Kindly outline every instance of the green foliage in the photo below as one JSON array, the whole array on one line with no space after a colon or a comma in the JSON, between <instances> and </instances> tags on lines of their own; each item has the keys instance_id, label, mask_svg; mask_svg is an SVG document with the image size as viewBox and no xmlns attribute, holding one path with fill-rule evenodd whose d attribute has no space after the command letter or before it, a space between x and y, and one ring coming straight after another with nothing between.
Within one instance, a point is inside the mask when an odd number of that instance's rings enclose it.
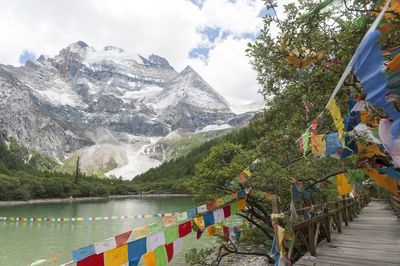
<instances>
[{"instance_id":1,"label":"green foliage","mask_svg":"<svg viewBox=\"0 0 400 266\"><path fill-rule=\"evenodd\" d=\"M187 253L185 253L185 262L191 265L212 265L208 262L207 261L207 257L211 255L214 252L212 248L209 248L197 250L198 249L192 248L194 249L190 249Z\"/></svg>"},{"instance_id":2,"label":"green foliage","mask_svg":"<svg viewBox=\"0 0 400 266\"><path fill-rule=\"evenodd\" d=\"M15 140L11 139L9 149L4 142L0 142L0 200L23 200L49 198L84 197L91 196L106 196L118 194L128 194L137 192L137 188L131 182L117 179L104 179L94 176L80 175L80 182L78 186L74 182L74 175L55 171L51 172L45 169L52 166L54 161L48 157L36 152L31 153L30 159L26 164L21 157L32 151L27 149L23 146L18 144ZM37 163L36 166L33 162Z\"/></svg>"},{"instance_id":3,"label":"green foliage","mask_svg":"<svg viewBox=\"0 0 400 266\"><path fill-rule=\"evenodd\" d=\"M245 127L238 130L233 131L216 138L210 140L193 149L186 155L168 161L155 168L151 169L144 173L135 177L132 181L141 191L164 191L186 193L190 191L185 187L184 182L191 179L195 173L195 165L200 162L208 156L212 147L224 143L232 143L238 145L242 145L243 150L254 146L254 142L258 137L258 135L254 129L250 127Z\"/></svg>"}]
</instances>

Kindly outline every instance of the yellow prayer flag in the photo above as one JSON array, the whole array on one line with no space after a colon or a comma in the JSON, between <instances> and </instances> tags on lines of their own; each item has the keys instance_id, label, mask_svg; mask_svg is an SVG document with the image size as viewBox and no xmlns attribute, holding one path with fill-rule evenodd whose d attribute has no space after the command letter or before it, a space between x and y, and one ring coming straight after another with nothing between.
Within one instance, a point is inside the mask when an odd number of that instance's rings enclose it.
<instances>
[{"instance_id":1,"label":"yellow prayer flag","mask_svg":"<svg viewBox=\"0 0 400 266\"><path fill-rule=\"evenodd\" d=\"M283 246L283 242L285 238L285 232L286 230L280 226L278 224L278 242L279 250L282 256L286 255L285 254L285 250Z\"/></svg>"},{"instance_id":2,"label":"yellow prayer flag","mask_svg":"<svg viewBox=\"0 0 400 266\"><path fill-rule=\"evenodd\" d=\"M312 138L312 153L315 154L325 154L326 150L326 146L325 135L317 135L313 137Z\"/></svg>"},{"instance_id":3,"label":"yellow prayer flag","mask_svg":"<svg viewBox=\"0 0 400 266\"><path fill-rule=\"evenodd\" d=\"M251 172L249 170L245 169L244 168L243 173L244 173L248 176L250 177L251 176Z\"/></svg>"},{"instance_id":4,"label":"yellow prayer flag","mask_svg":"<svg viewBox=\"0 0 400 266\"><path fill-rule=\"evenodd\" d=\"M382 174L377 170L373 168L369 168L367 169L363 169L366 174L372 178L372 179L385 188L393 194L399 197L399 195L397 187L398 183L397 179L391 177L385 174Z\"/></svg>"},{"instance_id":5,"label":"yellow prayer flag","mask_svg":"<svg viewBox=\"0 0 400 266\"><path fill-rule=\"evenodd\" d=\"M337 189L340 195L345 195L351 192L352 190L352 186L349 184L347 179L344 173L343 173L336 175L336 179Z\"/></svg>"},{"instance_id":6,"label":"yellow prayer flag","mask_svg":"<svg viewBox=\"0 0 400 266\"><path fill-rule=\"evenodd\" d=\"M194 218L194 221L199 228L203 230L205 229L205 225L203 216L198 217Z\"/></svg>"},{"instance_id":7,"label":"yellow prayer flag","mask_svg":"<svg viewBox=\"0 0 400 266\"><path fill-rule=\"evenodd\" d=\"M121 246L111 250L105 252L104 254L104 258L105 266L115 266L126 265L124 264L128 263L128 257L127 244L125 244Z\"/></svg>"},{"instance_id":8,"label":"yellow prayer flag","mask_svg":"<svg viewBox=\"0 0 400 266\"><path fill-rule=\"evenodd\" d=\"M241 199L238 203L238 210L242 210L243 209L246 207L246 199Z\"/></svg>"},{"instance_id":9,"label":"yellow prayer flag","mask_svg":"<svg viewBox=\"0 0 400 266\"><path fill-rule=\"evenodd\" d=\"M143 255L144 262L146 266L156 266L156 262L155 251L153 250L149 252L147 252L147 253Z\"/></svg>"},{"instance_id":10,"label":"yellow prayer flag","mask_svg":"<svg viewBox=\"0 0 400 266\"><path fill-rule=\"evenodd\" d=\"M224 199L225 198L220 198L216 200L216 205L217 207L225 204Z\"/></svg>"},{"instance_id":11,"label":"yellow prayer flag","mask_svg":"<svg viewBox=\"0 0 400 266\"><path fill-rule=\"evenodd\" d=\"M338 130L339 137L339 141L341 142L343 147L345 147L345 143L344 140L342 136L344 132L344 124L342 116L339 108L336 103L336 101L335 99L331 99L328 104L327 107L327 108L331 113L335 126Z\"/></svg>"},{"instance_id":12,"label":"yellow prayer flag","mask_svg":"<svg viewBox=\"0 0 400 266\"><path fill-rule=\"evenodd\" d=\"M135 239L139 239L145 237L150 234L150 232L149 225L145 225L143 226L142 226L133 230L133 231L135 238Z\"/></svg>"}]
</instances>

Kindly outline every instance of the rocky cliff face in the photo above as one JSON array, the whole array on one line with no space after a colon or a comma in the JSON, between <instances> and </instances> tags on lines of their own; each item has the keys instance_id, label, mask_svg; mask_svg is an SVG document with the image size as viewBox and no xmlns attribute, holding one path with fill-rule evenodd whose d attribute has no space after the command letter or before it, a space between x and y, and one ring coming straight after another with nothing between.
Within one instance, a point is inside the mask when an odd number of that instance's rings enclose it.
<instances>
[{"instance_id":1,"label":"rocky cliff face","mask_svg":"<svg viewBox=\"0 0 400 266\"><path fill-rule=\"evenodd\" d=\"M189 66L179 73L170 66L167 60L156 55L143 56L126 52L119 48L108 46L101 50L97 50L80 41L70 45L53 58L40 57L34 62L29 61L22 67L0 65L0 130L4 136L12 136L22 143L60 159L66 154L78 151L85 154L85 150L92 146L103 144L119 145L118 153L124 152L120 145L129 145L130 150L119 156L125 158L118 166L127 165L126 161L131 159L133 151L142 152L149 149L148 145L156 145L158 140L179 129L188 132L196 132L210 125L236 127L246 124L252 117L251 113L237 115L232 112L224 98L212 88ZM99 143L99 139L105 139L105 143Z\"/></svg>"}]
</instances>

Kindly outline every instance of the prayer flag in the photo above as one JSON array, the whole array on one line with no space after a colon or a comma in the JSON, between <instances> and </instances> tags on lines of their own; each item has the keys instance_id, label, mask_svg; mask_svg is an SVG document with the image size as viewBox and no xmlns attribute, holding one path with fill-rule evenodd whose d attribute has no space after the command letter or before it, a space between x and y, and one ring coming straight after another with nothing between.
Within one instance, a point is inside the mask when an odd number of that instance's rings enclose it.
<instances>
[{"instance_id":1,"label":"prayer flag","mask_svg":"<svg viewBox=\"0 0 400 266\"><path fill-rule=\"evenodd\" d=\"M124 264L128 263L128 257L127 244L123 245L114 249L108 251L104 253L104 261L106 266L115 266L126 265Z\"/></svg>"},{"instance_id":2,"label":"prayer flag","mask_svg":"<svg viewBox=\"0 0 400 266\"><path fill-rule=\"evenodd\" d=\"M232 216L233 215L238 212L238 202L234 202L236 203L232 203L230 206L230 210Z\"/></svg>"},{"instance_id":3,"label":"prayer flag","mask_svg":"<svg viewBox=\"0 0 400 266\"><path fill-rule=\"evenodd\" d=\"M157 247L155 250L156 265L159 266L166 266L168 263L167 255L165 245L164 245Z\"/></svg>"},{"instance_id":4,"label":"prayer flag","mask_svg":"<svg viewBox=\"0 0 400 266\"><path fill-rule=\"evenodd\" d=\"M174 254L174 244L172 243L168 244L166 244L165 247L167 255L168 260L168 264L172 259Z\"/></svg>"},{"instance_id":5,"label":"prayer flag","mask_svg":"<svg viewBox=\"0 0 400 266\"><path fill-rule=\"evenodd\" d=\"M191 226L191 221L190 221L183 223L179 225L179 237L181 238L185 236L190 233L192 229Z\"/></svg>"},{"instance_id":6,"label":"prayer flag","mask_svg":"<svg viewBox=\"0 0 400 266\"><path fill-rule=\"evenodd\" d=\"M179 235L179 230L178 226L171 226L173 227L166 228L164 232L165 236L165 240L166 244L170 244L171 243L177 239L178 239Z\"/></svg>"},{"instance_id":7,"label":"prayer flag","mask_svg":"<svg viewBox=\"0 0 400 266\"><path fill-rule=\"evenodd\" d=\"M208 205L204 204L200 206L198 208L197 206L197 211L198 213L202 213L207 211L207 206Z\"/></svg>"},{"instance_id":8,"label":"prayer flag","mask_svg":"<svg viewBox=\"0 0 400 266\"><path fill-rule=\"evenodd\" d=\"M147 252L146 245L147 240L146 238L142 238L128 243L128 257L129 265L131 266L135 266L139 263L141 256Z\"/></svg>"},{"instance_id":9,"label":"prayer flag","mask_svg":"<svg viewBox=\"0 0 400 266\"><path fill-rule=\"evenodd\" d=\"M216 231L216 227L214 225L210 225L212 226L207 227L208 232L208 236L213 237L211 236L215 236Z\"/></svg>"},{"instance_id":10,"label":"prayer flag","mask_svg":"<svg viewBox=\"0 0 400 266\"><path fill-rule=\"evenodd\" d=\"M245 198L246 196L246 195L245 191L242 190L238 192L238 198L241 199Z\"/></svg>"},{"instance_id":11,"label":"prayer flag","mask_svg":"<svg viewBox=\"0 0 400 266\"><path fill-rule=\"evenodd\" d=\"M306 132L302 134L302 140L304 155L305 156L308 150L309 142L309 134L310 134L308 130Z\"/></svg>"},{"instance_id":12,"label":"prayer flag","mask_svg":"<svg viewBox=\"0 0 400 266\"><path fill-rule=\"evenodd\" d=\"M231 196L229 195L227 196L225 196L224 199L224 203L229 203L231 200Z\"/></svg>"},{"instance_id":13,"label":"prayer flag","mask_svg":"<svg viewBox=\"0 0 400 266\"><path fill-rule=\"evenodd\" d=\"M155 255L155 251L153 250L151 251L150 251L143 255L145 265L148 266L155 266L157 265Z\"/></svg>"},{"instance_id":14,"label":"prayer flag","mask_svg":"<svg viewBox=\"0 0 400 266\"><path fill-rule=\"evenodd\" d=\"M243 210L246 206L246 199L241 199L243 200L238 201L238 210Z\"/></svg>"},{"instance_id":15,"label":"prayer flag","mask_svg":"<svg viewBox=\"0 0 400 266\"><path fill-rule=\"evenodd\" d=\"M142 226L133 230L133 231L135 238L135 239L139 239L147 236L150 234L149 225L146 225Z\"/></svg>"},{"instance_id":16,"label":"prayer flag","mask_svg":"<svg viewBox=\"0 0 400 266\"><path fill-rule=\"evenodd\" d=\"M95 243L94 246L96 253L99 254L109 250L113 249L117 247L116 245L115 238L113 237Z\"/></svg>"},{"instance_id":17,"label":"prayer flag","mask_svg":"<svg viewBox=\"0 0 400 266\"><path fill-rule=\"evenodd\" d=\"M317 135L313 137L313 141L312 152L314 154L325 154L326 150L326 148L325 135Z\"/></svg>"},{"instance_id":18,"label":"prayer flag","mask_svg":"<svg viewBox=\"0 0 400 266\"><path fill-rule=\"evenodd\" d=\"M177 240L173 242L174 248L174 255L175 255L180 252L182 251L182 238L178 238Z\"/></svg>"},{"instance_id":19,"label":"prayer flag","mask_svg":"<svg viewBox=\"0 0 400 266\"><path fill-rule=\"evenodd\" d=\"M264 192L264 194L267 199L272 200L273 196L272 198L272 195L266 192Z\"/></svg>"},{"instance_id":20,"label":"prayer flag","mask_svg":"<svg viewBox=\"0 0 400 266\"><path fill-rule=\"evenodd\" d=\"M398 179L396 180L400 180L400 172L397 171L392 168L376 168L379 172L383 173L389 176Z\"/></svg>"},{"instance_id":21,"label":"prayer flag","mask_svg":"<svg viewBox=\"0 0 400 266\"><path fill-rule=\"evenodd\" d=\"M398 182L396 179L389 176L385 174L381 174L378 170L371 168L367 168L369 169L364 169L365 173L369 176L379 184L398 197L399 197L398 189L397 188Z\"/></svg>"},{"instance_id":22,"label":"prayer flag","mask_svg":"<svg viewBox=\"0 0 400 266\"><path fill-rule=\"evenodd\" d=\"M233 193L231 196L231 200L238 199L238 193Z\"/></svg>"},{"instance_id":23,"label":"prayer flag","mask_svg":"<svg viewBox=\"0 0 400 266\"><path fill-rule=\"evenodd\" d=\"M242 172L237 176L238 178L240 183L244 183L246 180L246 179L243 174L243 172Z\"/></svg>"},{"instance_id":24,"label":"prayer flag","mask_svg":"<svg viewBox=\"0 0 400 266\"><path fill-rule=\"evenodd\" d=\"M341 150L342 149L342 145L339 140L337 131L336 133L332 133L325 136L326 144L326 150L325 155L335 154Z\"/></svg>"},{"instance_id":25,"label":"prayer flag","mask_svg":"<svg viewBox=\"0 0 400 266\"><path fill-rule=\"evenodd\" d=\"M231 206L227 205L229 206L225 206L223 209L225 219L226 218L230 217L231 215Z\"/></svg>"},{"instance_id":26,"label":"prayer flag","mask_svg":"<svg viewBox=\"0 0 400 266\"><path fill-rule=\"evenodd\" d=\"M224 198L220 198L216 200L216 207L218 207L222 205L224 205Z\"/></svg>"},{"instance_id":27,"label":"prayer flag","mask_svg":"<svg viewBox=\"0 0 400 266\"><path fill-rule=\"evenodd\" d=\"M95 254L95 249L93 243L92 245L81 248L73 251L72 253L73 261L76 262L80 261L94 254Z\"/></svg>"},{"instance_id":28,"label":"prayer flag","mask_svg":"<svg viewBox=\"0 0 400 266\"><path fill-rule=\"evenodd\" d=\"M225 219L224 215L224 211L221 207L221 209L218 209L213 212L214 219L214 223L218 223L224 220Z\"/></svg>"},{"instance_id":29,"label":"prayer flag","mask_svg":"<svg viewBox=\"0 0 400 266\"><path fill-rule=\"evenodd\" d=\"M292 188L292 199L296 201L299 201L300 200L299 197L297 189L295 184L293 184L295 183L291 184Z\"/></svg>"},{"instance_id":30,"label":"prayer flag","mask_svg":"<svg viewBox=\"0 0 400 266\"><path fill-rule=\"evenodd\" d=\"M154 250L156 248L161 245L164 245L166 242L164 231L160 231L160 232L155 233L148 236L147 237L147 241L148 251Z\"/></svg>"},{"instance_id":31,"label":"prayer flag","mask_svg":"<svg viewBox=\"0 0 400 266\"><path fill-rule=\"evenodd\" d=\"M172 225L176 224L176 216L172 216L168 217L163 219L163 220L165 227L168 227Z\"/></svg>"},{"instance_id":32,"label":"prayer flag","mask_svg":"<svg viewBox=\"0 0 400 266\"><path fill-rule=\"evenodd\" d=\"M242 174L242 176L244 172L249 178L251 175L251 171L246 168L246 169L243 170ZM242 183L246 180L243 175L244 181L240 183ZM239 175L238 177L239 182L240 180Z\"/></svg>"},{"instance_id":33,"label":"prayer flag","mask_svg":"<svg viewBox=\"0 0 400 266\"><path fill-rule=\"evenodd\" d=\"M207 206L207 210L211 210L215 208L216 208L216 202L214 201L212 202L210 202L206 204Z\"/></svg>"},{"instance_id":34,"label":"prayer flag","mask_svg":"<svg viewBox=\"0 0 400 266\"><path fill-rule=\"evenodd\" d=\"M188 211L187 210L187 214L188 218L193 218L194 217L196 212L196 208L193 209Z\"/></svg>"},{"instance_id":35,"label":"prayer flag","mask_svg":"<svg viewBox=\"0 0 400 266\"><path fill-rule=\"evenodd\" d=\"M149 229L150 233L155 233L163 230L164 228L164 222L161 220L162 221L158 221L153 223L149 225Z\"/></svg>"},{"instance_id":36,"label":"prayer flag","mask_svg":"<svg viewBox=\"0 0 400 266\"><path fill-rule=\"evenodd\" d=\"M347 179L344 173L343 173L336 175L336 179L337 189L340 195L345 195L351 192L352 190L352 186L349 184Z\"/></svg>"},{"instance_id":37,"label":"prayer flag","mask_svg":"<svg viewBox=\"0 0 400 266\"><path fill-rule=\"evenodd\" d=\"M186 211L181 213L180 213L176 215L176 218L177 222L181 222L187 220L188 218L187 212Z\"/></svg>"},{"instance_id":38,"label":"prayer flag","mask_svg":"<svg viewBox=\"0 0 400 266\"><path fill-rule=\"evenodd\" d=\"M130 236L132 231L128 231L128 232L123 233L119 235L115 236L115 241L117 246L121 246L127 243L128 240Z\"/></svg>"},{"instance_id":39,"label":"prayer flag","mask_svg":"<svg viewBox=\"0 0 400 266\"><path fill-rule=\"evenodd\" d=\"M205 217L202 216L194 218L194 221L199 228L203 230L205 229L205 225L204 218Z\"/></svg>"},{"instance_id":40,"label":"prayer flag","mask_svg":"<svg viewBox=\"0 0 400 266\"><path fill-rule=\"evenodd\" d=\"M206 228L210 225L213 225L214 223L214 219L213 212L210 212L203 216L205 225L205 229Z\"/></svg>"},{"instance_id":41,"label":"prayer flag","mask_svg":"<svg viewBox=\"0 0 400 266\"><path fill-rule=\"evenodd\" d=\"M342 145L342 147L345 147L345 143L343 138L342 136L344 132L344 124L339 107L337 106L336 101L335 99L331 99L328 104L327 107L327 108L331 113L335 126L338 130L338 138Z\"/></svg>"},{"instance_id":42,"label":"prayer flag","mask_svg":"<svg viewBox=\"0 0 400 266\"><path fill-rule=\"evenodd\" d=\"M301 154L302 153L304 152L303 147L303 140L301 136L299 139L299 145Z\"/></svg>"},{"instance_id":43,"label":"prayer flag","mask_svg":"<svg viewBox=\"0 0 400 266\"><path fill-rule=\"evenodd\" d=\"M104 265L104 253L99 253L101 254L94 254L82 260L77 262L77 266L87 266L100 265Z\"/></svg>"}]
</instances>

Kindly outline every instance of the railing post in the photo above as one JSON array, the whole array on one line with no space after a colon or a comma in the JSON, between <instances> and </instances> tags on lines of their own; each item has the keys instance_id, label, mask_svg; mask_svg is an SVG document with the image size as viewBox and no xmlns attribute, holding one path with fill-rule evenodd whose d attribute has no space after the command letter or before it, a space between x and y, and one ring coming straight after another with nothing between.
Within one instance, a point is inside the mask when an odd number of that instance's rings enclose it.
<instances>
[{"instance_id":1,"label":"railing post","mask_svg":"<svg viewBox=\"0 0 400 266\"><path fill-rule=\"evenodd\" d=\"M342 210L343 214L343 218L346 226L348 226L348 222L347 207L345 196L342 196L343 201L342 199L343 206Z\"/></svg>"},{"instance_id":2,"label":"railing post","mask_svg":"<svg viewBox=\"0 0 400 266\"><path fill-rule=\"evenodd\" d=\"M335 218L338 229L338 233L339 232L343 231L341 229L342 220L341 215L341 211L339 206L339 202L337 201L336 200L335 207L336 209L335 214Z\"/></svg>"},{"instance_id":3,"label":"railing post","mask_svg":"<svg viewBox=\"0 0 400 266\"><path fill-rule=\"evenodd\" d=\"M309 215L310 217L307 224L308 226L308 237L310 248L310 253L313 257L314 256L316 255L316 251L315 234L314 223L312 219L313 218L313 214L311 211ZM312 206L312 202L311 198L306 198L306 200L307 206L311 208Z\"/></svg>"},{"instance_id":4,"label":"railing post","mask_svg":"<svg viewBox=\"0 0 400 266\"><path fill-rule=\"evenodd\" d=\"M325 227L326 237L327 242L331 242L331 233L330 228L331 230L330 219L328 207L328 200L326 195L324 195L322 196L325 204L324 212L327 215L324 222L325 223Z\"/></svg>"}]
</instances>

